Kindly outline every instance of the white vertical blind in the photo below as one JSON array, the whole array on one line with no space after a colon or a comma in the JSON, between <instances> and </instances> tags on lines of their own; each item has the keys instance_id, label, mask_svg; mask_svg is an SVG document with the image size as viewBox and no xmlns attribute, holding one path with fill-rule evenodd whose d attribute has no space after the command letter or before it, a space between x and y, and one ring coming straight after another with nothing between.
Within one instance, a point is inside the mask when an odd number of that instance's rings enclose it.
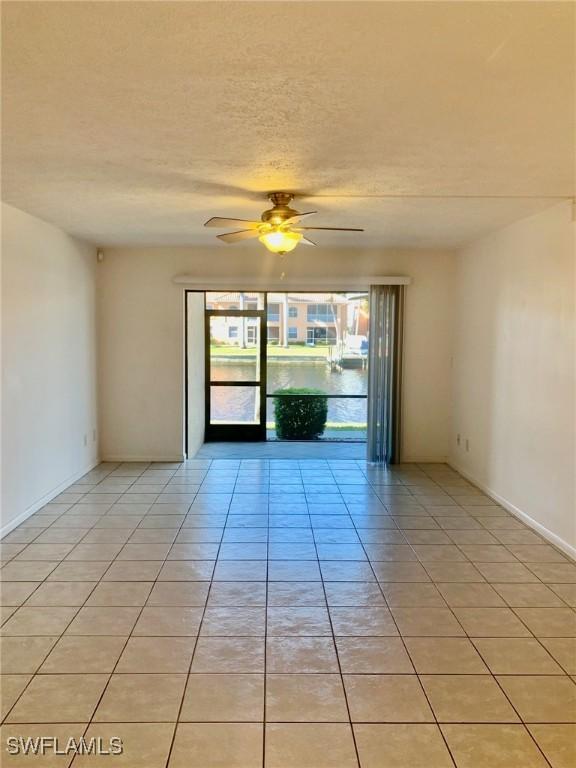
<instances>
[{"instance_id":1,"label":"white vertical blind","mask_svg":"<svg viewBox=\"0 0 576 768\"><path fill-rule=\"evenodd\" d=\"M394 285L372 285L370 289L370 327L369 350L368 407L367 460L376 463L397 463L400 459L400 435L402 352L403 286Z\"/></svg>"}]
</instances>

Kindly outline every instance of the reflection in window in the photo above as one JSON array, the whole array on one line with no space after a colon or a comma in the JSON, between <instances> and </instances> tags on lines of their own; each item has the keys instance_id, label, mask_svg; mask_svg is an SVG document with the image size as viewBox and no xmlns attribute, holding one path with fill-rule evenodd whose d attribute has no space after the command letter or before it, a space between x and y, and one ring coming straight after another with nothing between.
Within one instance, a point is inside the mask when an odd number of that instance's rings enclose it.
<instances>
[{"instance_id":1,"label":"reflection in window","mask_svg":"<svg viewBox=\"0 0 576 768\"><path fill-rule=\"evenodd\" d=\"M268 304L267 317L268 321L278 322L280 318L280 305L272 303Z\"/></svg>"},{"instance_id":2,"label":"reflection in window","mask_svg":"<svg viewBox=\"0 0 576 768\"><path fill-rule=\"evenodd\" d=\"M335 329L330 327L309 327L307 330L307 342L309 345L335 343L337 339L337 337Z\"/></svg>"},{"instance_id":3,"label":"reflection in window","mask_svg":"<svg viewBox=\"0 0 576 768\"><path fill-rule=\"evenodd\" d=\"M310 322L316 321L329 322L334 322L334 314L332 306L327 304L310 304L307 308L307 320Z\"/></svg>"}]
</instances>

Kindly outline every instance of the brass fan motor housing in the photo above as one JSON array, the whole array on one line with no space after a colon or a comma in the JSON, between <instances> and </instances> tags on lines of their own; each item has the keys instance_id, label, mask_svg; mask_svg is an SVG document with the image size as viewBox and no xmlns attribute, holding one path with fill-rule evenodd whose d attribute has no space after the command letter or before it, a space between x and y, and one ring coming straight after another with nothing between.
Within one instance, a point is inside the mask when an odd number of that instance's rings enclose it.
<instances>
[{"instance_id":1,"label":"brass fan motor housing","mask_svg":"<svg viewBox=\"0 0 576 768\"><path fill-rule=\"evenodd\" d=\"M280 192L275 192L268 195L269 200L273 203L273 208L267 210L262 213L261 218L263 222L275 226L279 226L292 217L297 216L299 212L289 206L294 196L292 193Z\"/></svg>"}]
</instances>

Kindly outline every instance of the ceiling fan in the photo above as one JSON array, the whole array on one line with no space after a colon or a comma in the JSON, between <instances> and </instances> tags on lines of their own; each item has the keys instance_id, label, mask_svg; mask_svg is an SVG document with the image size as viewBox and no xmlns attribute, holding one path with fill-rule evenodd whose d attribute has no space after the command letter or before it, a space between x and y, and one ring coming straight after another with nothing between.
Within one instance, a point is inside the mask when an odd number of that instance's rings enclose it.
<instances>
[{"instance_id":1,"label":"ceiling fan","mask_svg":"<svg viewBox=\"0 0 576 768\"><path fill-rule=\"evenodd\" d=\"M241 227L238 231L216 235L219 239L226 243L231 244L250 238L257 238L272 252L282 255L293 250L300 243L313 246L317 245L305 235L308 231L319 231L323 230L334 231L360 232L365 230L358 228L326 227L314 227L300 226L300 219L318 212L314 211L299 212L289 206L295 195L287 192L275 192L267 195L274 207L263 211L260 221L217 217L211 217L203 226L224 228L233 227Z\"/></svg>"}]
</instances>

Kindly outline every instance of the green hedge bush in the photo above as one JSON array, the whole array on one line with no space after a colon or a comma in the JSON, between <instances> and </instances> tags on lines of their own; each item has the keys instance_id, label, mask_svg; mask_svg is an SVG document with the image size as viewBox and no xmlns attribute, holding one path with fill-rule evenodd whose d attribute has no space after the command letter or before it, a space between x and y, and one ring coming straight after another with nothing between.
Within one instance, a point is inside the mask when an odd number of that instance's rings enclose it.
<instances>
[{"instance_id":1,"label":"green hedge bush","mask_svg":"<svg viewBox=\"0 0 576 768\"><path fill-rule=\"evenodd\" d=\"M324 431L327 418L328 403L326 394L323 390L310 388L285 388L274 391L274 403L276 430L277 437L281 439L314 439L320 437ZM298 395L313 395L321 395L321 397L307 397Z\"/></svg>"}]
</instances>

